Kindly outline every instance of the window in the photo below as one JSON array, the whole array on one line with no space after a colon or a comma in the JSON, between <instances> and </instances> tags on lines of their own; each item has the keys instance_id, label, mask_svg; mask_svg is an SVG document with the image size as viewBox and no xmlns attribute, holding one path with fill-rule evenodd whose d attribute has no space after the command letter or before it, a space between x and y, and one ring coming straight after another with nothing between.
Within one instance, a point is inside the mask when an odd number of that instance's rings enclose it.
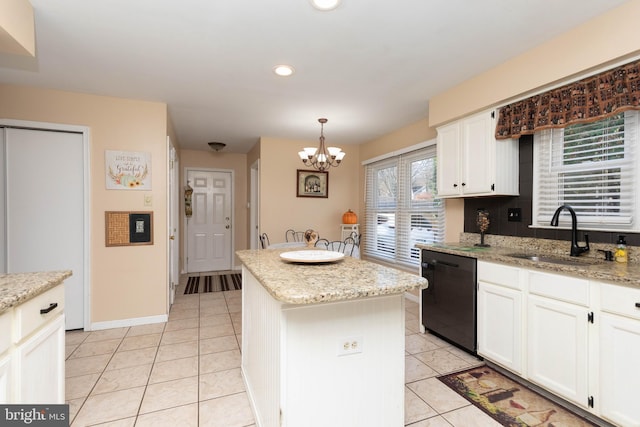
<instances>
[{"instance_id":1,"label":"window","mask_svg":"<svg viewBox=\"0 0 640 427\"><path fill-rule=\"evenodd\" d=\"M444 238L444 202L437 198L436 171L436 149L434 144L428 147L366 165L365 169L366 177L365 235L364 254L389 262L413 266L419 264L419 250L413 246L417 243L433 243L442 242Z\"/></svg>"},{"instance_id":2,"label":"window","mask_svg":"<svg viewBox=\"0 0 640 427\"><path fill-rule=\"evenodd\" d=\"M637 230L637 199L634 189L638 166L636 147L638 143L638 111L629 111L595 122L572 125L562 129L549 129L538 132L534 135L534 226L548 226L552 216L559 205L568 204L576 211L581 229L622 230ZM564 225L569 226L569 215L561 215Z\"/></svg>"}]
</instances>

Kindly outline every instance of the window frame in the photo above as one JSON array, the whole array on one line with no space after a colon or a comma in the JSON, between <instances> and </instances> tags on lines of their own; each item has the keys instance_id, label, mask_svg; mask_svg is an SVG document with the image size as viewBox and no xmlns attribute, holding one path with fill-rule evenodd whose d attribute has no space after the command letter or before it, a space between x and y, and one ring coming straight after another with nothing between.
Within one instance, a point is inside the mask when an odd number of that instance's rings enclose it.
<instances>
[{"instance_id":1,"label":"window frame","mask_svg":"<svg viewBox=\"0 0 640 427\"><path fill-rule=\"evenodd\" d=\"M613 232L623 231L630 232L639 232L640 199L633 188L635 182L640 176L640 161L638 149L640 130L640 112L627 110L624 114L624 143L622 147L624 157L602 161L602 167L593 167L600 163L598 158L590 162L584 161L579 163L567 161L572 146L566 141L564 128L542 130L534 134L533 155L532 221L531 228L551 228L550 221L553 211L548 210L553 206L553 210L564 203L573 206L576 212L580 229L585 230ZM620 206L620 215L611 215L612 209L603 208L601 213L588 214L581 210L579 201L576 206L566 199L571 198L571 187L562 187L561 178L571 174L588 176L589 171L601 171L600 177L606 177L614 169L620 169L620 184L614 189L619 189L619 197L616 206ZM601 183L601 187L592 184L593 194L580 197L581 201L598 199L598 189L607 186ZM570 228L570 218L566 211L560 216L559 227ZM571 127L588 126L593 123L573 125ZM557 187L557 192L548 188L552 186ZM576 185L573 189L573 195L577 194ZM606 118L597 122L603 122L612 119Z\"/></svg>"},{"instance_id":2,"label":"window frame","mask_svg":"<svg viewBox=\"0 0 640 427\"><path fill-rule=\"evenodd\" d=\"M416 243L440 243L444 241L444 231L445 217L444 200L437 197L437 153L435 140L422 148L391 155L383 159L365 164L365 223L364 242L362 254L368 257L388 263L411 267L419 266L420 254L418 249L414 247ZM396 187L388 192L391 198L384 201L380 200L379 184L380 172L387 169L395 169ZM420 180L425 185L415 185L416 174L411 168L417 163L424 160L428 162L424 167L425 176ZM385 223L392 223L387 227L380 226ZM393 232L387 233L387 228Z\"/></svg>"}]
</instances>

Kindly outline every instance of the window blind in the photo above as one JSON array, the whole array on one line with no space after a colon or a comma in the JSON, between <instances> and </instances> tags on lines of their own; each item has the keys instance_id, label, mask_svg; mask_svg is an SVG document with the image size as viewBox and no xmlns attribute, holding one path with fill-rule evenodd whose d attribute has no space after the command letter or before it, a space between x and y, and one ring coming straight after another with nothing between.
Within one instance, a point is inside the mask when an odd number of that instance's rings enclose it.
<instances>
[{"instance_id":1,"label":"window blind","mask_svg":"<svg viewBox=\"0 0 640 427\"><path fill-rule=\"evenodd\" d=\"M634 220L637 207L637 199L633 186L637 175L638 111L629 111L594 122L574 125L561 129L548 129L536 133L534 137L534 160L535 164L534 183L534 205L536 225L548 226L552 216L559 205L566 204L572 206L578 216L581 228L590 227L594 228L631 230L635 228ZM560 219L560 225L569 226L570 221L569 215L563 214Z\"/></svg>"},{"instance_id":2,"label":"window blind","mask_svg":"<svg viewBox=\"0 0 640 427\"><path fill-rule=\"evenodd\" d=\"M403 154L381 161L372 163L365 166L366 181L365 226L363 253L368 256L380 259L388 262L414 266L419 264L419 250L413 246L417 243L435 243L444 241L444 202L437 198L436 171L436 149L434 145L426 148Z\"/></svg>"}]
</instances>

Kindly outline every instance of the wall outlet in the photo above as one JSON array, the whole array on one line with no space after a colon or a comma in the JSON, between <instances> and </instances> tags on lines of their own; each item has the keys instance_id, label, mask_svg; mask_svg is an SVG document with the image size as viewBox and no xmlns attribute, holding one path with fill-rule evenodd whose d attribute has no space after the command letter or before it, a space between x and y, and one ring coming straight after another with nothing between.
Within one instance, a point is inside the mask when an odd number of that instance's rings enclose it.
<instances>
[{"instance_id":1,"label":"wall outlet","mask_svg":"<svg viewBox=\"0 0 640 427\"><path fill-rule=\"evenodd\" d=\"M337 355L340 356L350 355L354 354L361 353L363 349L363 336L356 336L354 337L347 337L343 338L338 341Z\"/></svg>"},{"instance_id":2,"label":"wall outlet","mask_svg":"<svg viewBox=\"0 0 640 427\"><path fill-rule=\"evenodd\" d=\"M521 222L522 220L522 213L521 208L508 208L508 221L511 222Z\"/></svg>"}]
</instances>

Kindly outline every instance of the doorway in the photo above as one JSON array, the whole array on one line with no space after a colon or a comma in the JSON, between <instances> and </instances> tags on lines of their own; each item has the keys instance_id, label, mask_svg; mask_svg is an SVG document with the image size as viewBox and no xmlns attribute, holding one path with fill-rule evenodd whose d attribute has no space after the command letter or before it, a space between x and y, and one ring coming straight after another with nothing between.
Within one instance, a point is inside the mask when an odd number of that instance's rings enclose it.
<instances>
[{"instance_id":1,"label":"doorway","mask_svg":"<svg viewBox=\"0 0 640 427\"><path fill-rule=\"evenodd\" d=\"M192 207L192 216L185 218L186 273L232 270L233 240L233 220L233 171L206 169L198 169L186 168L185 173L185 181L193 190L191 203Z\"/></svg>"},{"instance_id":2,"label":"doorway","mask_svg":"<svg viewBox=\"0 0 640 427\"><path fill-rule=\"evenodd\" d=\"M0 163L2 182L0 186L2 210L2 270L9 273L55 270L72 270L72 276L65 280L65 329L81 329L89 325L88 286L88 193L88 129L79 127L11 121L11 123L0 123L0 142L3 159Z\"/></svg>"}]
</instances>

